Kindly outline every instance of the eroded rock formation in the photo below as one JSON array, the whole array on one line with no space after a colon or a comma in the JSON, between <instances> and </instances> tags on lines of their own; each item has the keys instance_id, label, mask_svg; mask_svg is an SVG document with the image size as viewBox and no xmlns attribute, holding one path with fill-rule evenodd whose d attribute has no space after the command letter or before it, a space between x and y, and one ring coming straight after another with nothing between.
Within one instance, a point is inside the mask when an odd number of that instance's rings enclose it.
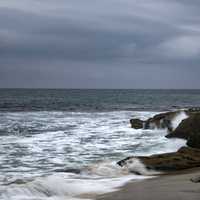
<instances>
[{"instance_id":1,"label":"eroded rock formation","mask_svg":"<svg viewBox=\"0 0 200 200\"><path fill-rule=\"evenodd\" d=\"M149 156L143 156L129 157L118 162L119 163L116 163L122 167L130 165L134 160L135 159L139 159L145 166L147 170L155 170L168 172L192 168L196 167L200 167L200 150L198 149L187 147L181 147L177 152L160 154Z\"/></svg>"},{"instance_id":2,"label":"eroded rock formation","mask_svg":"<svg viewBox=\"0 0 200 200\"><path fill-rule=\"evenodd\" d=\"M194 148L200 148L200 108L189 108L191 109L167 112L155 115L155 116L145 121L138 119L131 119L130 121L132 128L137 129L156 129L154 128L163 129L167 129L169 133L165 136L168 138L179 138L186 139L187 141L187 145ZM173 123L176 118L182 114L183 119L180 118L179 124L177 124L177 127L173 127Z\"/></svg>"},{"instance_id":3,"label":"eroded rock formation","mask_svg":"<svg viewBox=\"0 0 200 200\"><path fill-rule=\"evenodd\" d=\"M166 128L170 133L173 129L173 127L172 122L174 118L175 118L184 111L180 111L180 110L178 111L174 111L162 113L158 114L153 117L148 119L149 120L144 121L139 119L131 119L130 121L132 128L139 129L139 128L148 129L156 129L154 128L162 129Z\"/></svg>"},{"instance_id":4,"label":"eroded rock formation","mask_svg":"<svg viewBox=\"0 0 200 200\"><path fill-rule=\"evenodd\" d=\"M191 109L175 111L158 114L151 118L145 121L138 119L133 119L130 121L133 128L139 129L140 128L147 129L162 128L166 128L169 132L166 138L179 138L186 139L188 147L184 147L180 148L177 152L160 154L149 156L141 156L129 157L118 162L118 165L123 166L129 166L136 161L141 162L147 170L166 171L173 171L187 169L196 167L200 167L200 108L191 108ZM177 127L173 127L173 122L177 120L178 116L178 122ZM133 172L138 174L141 172L134 168ZM184 114L183 117L179 114Z\"/></svg>"},{"instance_id":5,"label":"eroded rock formation","mask_svg":"<svg viewBox=\"0 0 200 200\"><path fill-rule=\"evenodd\" d=\"M200 148L200 113L192 113L194 114L190 114L190 116L186 119L183 120L175 130L170 133L165 137L169 138L182 138L187 140L187 145L194 148Z\"/></svg>"}]
</instances>

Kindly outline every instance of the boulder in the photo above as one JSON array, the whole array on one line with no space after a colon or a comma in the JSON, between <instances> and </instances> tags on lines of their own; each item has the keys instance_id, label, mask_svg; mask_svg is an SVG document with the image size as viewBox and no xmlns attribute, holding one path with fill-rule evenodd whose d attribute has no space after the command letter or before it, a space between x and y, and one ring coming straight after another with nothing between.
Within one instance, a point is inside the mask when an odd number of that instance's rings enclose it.
<instances>
[{"instance_id":1,"label":"boulder","mask_svg":"<svg viewBox=\"0 0 200 200\"><path fill-rule=\"evenodd\" d=\"M200 149L200 132L196 133L195 133L191 135L187 141L187 145L191 147Z\"/></svg>"},{"instance_id":2,"label":"boulder","mask_svg":"<svg viewBox=\"0 0 200 200\"><path fill-rule=\"evenodd\" d=\"M160 129L164 129L166 128L170 133L173 129L172 124L173 119L178 116L181 112L185 112L183 111L180 110L176 111L172 111L158 114L149 119L145 121L143 121L139 119L131 119L130 121L132 128L138 129L140 128L149 129L153 129L157 128Z\"/></svg>"},{"instance_id":3,"label":"boulder","mask_svg":"<svg viewBox=\"0 0 200 200\"><path fill-rule=\"evenodd\" d=\"M182 138L187 140L187 145L194 148L200 148L200 114L199 112L197 113L190 114L190 118L189 116L188 118L183 120L175 130L170 133L165 137L170 138Z\"/></svg>"},{"instance_id":4,"label":"boulder","mask_svg":"<svg viewBox=\"0 0 200 200\"><path fill-rule=\"evenodd\" d=\"M166 172L181 170L197 167L200 167L200 150L198 149L187 147L181 147L177 152L160 154L148 156L141 156L129 157L125 159L118 162L117 164L123 167L127 166L126 167L136 159L137 159L142 163L143 163L146 169L149 170L154 170Z\"/></svg>"},{"instance_id":5,"label":"boulder","mask_svg":"<svg viewBox=\"0 0 200 200\"><path fill-rule=\"evenodd\" d=\"M182 113L183 113L189 117L193 117L195 115L200 115L200 108L198 107L193 107L195 108L191 108L183 110L170 111L168 112L157 114L151 118L150 118L147 120L141 120L137 118L135 119L131 119L130 121L132 128L139 129L139 128L150 129L161 128L165 128L170 132L174 131L173 130L172 121L177 117Z\"/></svg>"},{"instance_id":6,"label":"boulder","mask_svg":"<svg viewBox=\"0 0 200 200\"><path fill-rule=\"evenodd\" d=\"M132 119L130 120L131 126L132 128L137 129L142 129L143 127L144 121L143 121L139 119Z\"/></svg>"},{"instance_id":7,"label":"boulder","mask_svg":"<svg viewBox=\"0 0 200 200\"><path fill-rule=\"evenodd\" d=\"M177 112L170 112L158 114L151 118L147 120L145 125L146 129L151 128L157 128L162 129L167 128L169 132L172 131L172 119L176 117L179 113L179 111L175 111Z\"/></svg>"}]
</instances>

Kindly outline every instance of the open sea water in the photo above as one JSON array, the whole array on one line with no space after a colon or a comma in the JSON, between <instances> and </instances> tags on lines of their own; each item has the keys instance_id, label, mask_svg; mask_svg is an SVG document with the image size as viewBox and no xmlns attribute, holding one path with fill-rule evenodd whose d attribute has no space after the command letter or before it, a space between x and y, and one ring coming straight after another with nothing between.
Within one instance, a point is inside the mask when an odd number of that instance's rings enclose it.
<instances>
[{"instance_id":1,"label":"open sea water","mask_svg":"<svg viewBox=\"0 0 200 200\"><path fill-rule=\"evenodd\" d=\"M95 198L95 195L111 191L131 180L136 180L148 178L155 174L143 170L143 176L131 174L129 169L125 169L116 165L117 161L131 155L150 155L156 153L161 153L175 151L183 145L185 145L185 141L177 139L170 139L165 138L166 130L135 130L130 127L129 119L136 118L146 119L160 112L183 108L200 107L200 90L77 90L16 89L0 89L0 199L5 200L66 200L86 198L91 199ZM134 167L143 168L142 163L137 163ZM180 117L173 124L178 124Z\"/></svg>"}]
</instances>

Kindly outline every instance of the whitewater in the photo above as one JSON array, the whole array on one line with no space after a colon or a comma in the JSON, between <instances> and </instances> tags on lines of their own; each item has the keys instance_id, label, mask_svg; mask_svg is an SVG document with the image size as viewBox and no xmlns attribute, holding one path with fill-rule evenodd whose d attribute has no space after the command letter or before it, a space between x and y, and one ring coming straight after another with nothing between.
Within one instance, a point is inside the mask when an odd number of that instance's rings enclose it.
<instances>
[{"instance_id":1,"label":"whitewater","mask_svg":"<svg viewBox=\"0 0 200 200\"><path fill-rule=\"evenodd\" d=\"M185 144L185 140L175 139L170 140L164 137L167 131L162 129L146 130L141 129L137 130L131 129L129 121L132 118L139 118L144 120L158 113L150 111L146 112L142 111L121 111L99 112L38 111L34 112L0 112L0 137L0 199L5 200L51 200L94 199L96 195L112 191L116 189L129 181L138 181L158 175L160 172L147 171L144 165L137 160L128 167L122 168L115 163L128 156L136 155L149 155L157 153L171 152L175 151ZM183 112L173 122L174 129L181 120L187 117ZM142 176L131 173L132 170L141 172Z\"/></svg>"}]
</instances>

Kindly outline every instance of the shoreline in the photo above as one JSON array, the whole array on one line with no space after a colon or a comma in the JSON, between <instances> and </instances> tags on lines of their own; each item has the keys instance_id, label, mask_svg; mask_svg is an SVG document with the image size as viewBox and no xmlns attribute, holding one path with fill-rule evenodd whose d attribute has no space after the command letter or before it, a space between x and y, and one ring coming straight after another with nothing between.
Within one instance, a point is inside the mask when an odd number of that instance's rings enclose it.
<instances>
[{"instance_id":1,"label":"shoreline","mask_svg":"<svg viewBox=\"0 0 200 200\"><path fill-rule=\"evenodd\" d=\"M154 178L141 181L133 181L128 183L115 192L97 196L96 200L153 200L151 199L160 200L195 200L200 199L200 123L200 108L194 108L186 110L180 110L158 114L151 118L145 121L138 118L134 118L130 120L131 126L134 129L142 129L165 128L169 131L165 138L179 138L187 140L186 146L182 147L175 152L162 154L157 154L149 156L134 156L128 157L118 162L121 167L125 166L130 167L137 163L137 159L149 170L157 170L155 171L165 172ZM134 173L143 174L135 168L129 169ZM173 125L173 121L177 122L175 128Z\"/></svg>"},{"instance_id":2,"label":"shoreline","mask_svg":"<svg viewBox=\"0 0 200 200\"><path fill-rule=\"evenodd\" d=\"M200 183L195 183L191 181L191 179L200 176L200 167L196 168L185 170L178 171L161 175L151 179L147 179L139 181L132 181L117 189L119 190L113 192L99 195L94 199L99 200L151 200L155 199L156 200L193 200L200 200Z\"/></svg>"}]
</instances>

